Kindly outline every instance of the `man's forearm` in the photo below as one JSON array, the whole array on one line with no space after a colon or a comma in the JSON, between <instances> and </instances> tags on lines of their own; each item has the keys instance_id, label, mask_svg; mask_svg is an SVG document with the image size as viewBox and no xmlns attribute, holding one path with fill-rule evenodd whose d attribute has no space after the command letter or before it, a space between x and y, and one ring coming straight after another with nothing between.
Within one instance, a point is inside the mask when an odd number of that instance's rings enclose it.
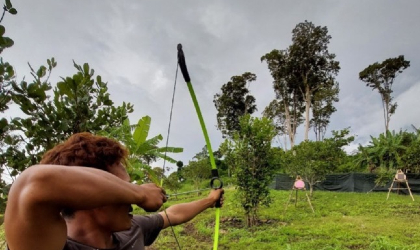
<instances>
[{"instance_id":1,"label":"man's forearm","mask_svg":"<svg viewBox=\"0 0 420 250\"><path fill-rule=\"evenodd\" d=\"M168 216L170 221L170 225L172 225L172 226L181 224L186 222L192 219L197 215L208 208L213 206L214 205L214 201L213 201L207 197L207 198L202 199L195 201L187 203L177 204L170 207L166 209L166 212ZM163 217L167 215L161 213ZM164 227L169 226L169 225L165 225Z\"/></svg>"},{"instance_id":2,"label":"man's forearm","mask_svg":"<svg viewBox=\"0 0 420 250\"><path fill-rule=\"evenodd\" d=\"M137 186L123 180L105 171L84 167L77 167L45 165L37 165L27 169L22 174L14 184L16 187L11 190L12 194L19 196L29 193L34 201L53 205L58 208L65 207L76 209L89 209L111 204L127 204L140 203L143 198L142 193L136 189Z\"/></svg>"}]
</instances>

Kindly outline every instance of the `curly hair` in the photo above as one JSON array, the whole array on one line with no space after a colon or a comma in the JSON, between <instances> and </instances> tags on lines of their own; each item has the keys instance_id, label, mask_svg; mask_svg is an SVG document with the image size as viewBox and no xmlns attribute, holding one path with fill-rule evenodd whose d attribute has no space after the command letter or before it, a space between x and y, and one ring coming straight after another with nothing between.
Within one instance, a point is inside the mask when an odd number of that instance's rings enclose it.
<instances>
[{"instance_id":1,"label":"curly hair","mask_svg":"<svg viewBox=\"0 0 420 250\"><path fill-rule=\"evenodd\" d=\"M128 154L127 149L117 141L106 137L93 135L87 132L83 132L72 135L64 142L55 146L55 147L45 153L40 163L43 164L62 165L71 166L81 166L94 168L106 171L109 171L109 167L119 163L125 165ZM66 208L61 211L62 216L65 218L72 218L75 211L72 209Z\"/></svg>"},{"instance_id":2,"label":"curly hair","mask_svg":"<svg viewBox=\"0 0 420 250\"><path fill-rule=\"evenodd\" d=\"M93 135L87 132L83 132L72 135L69 139L62 143L57 145L53 148L45 153L40 163L45 164L63 165L72 166L82 166L95 168L108 171L108 167L120 162L124 162L128 155L127 149L118 142L112 139L105 137Z\"/></svg>"}]
</instances>

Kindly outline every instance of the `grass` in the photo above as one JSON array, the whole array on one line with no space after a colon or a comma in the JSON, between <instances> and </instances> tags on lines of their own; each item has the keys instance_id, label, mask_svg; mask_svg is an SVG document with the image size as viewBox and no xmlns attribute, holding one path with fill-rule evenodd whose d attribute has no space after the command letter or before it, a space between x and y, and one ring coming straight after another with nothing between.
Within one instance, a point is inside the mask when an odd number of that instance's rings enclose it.
<instances>
[{"instance_id":1,"label":"grass","mask_svg":"<svg viewBox=\"0 0 420 250\"><path fill-rule=\"evenodd\" d=\"M224 207L222 208L219 244L219 249L282 249L291 250L310 249L321 250L356 249L389 250L393 249L404 250L420 250L420 244L418 240L420 236L420 197L414 196L418 200L413 202L409 196L392 194L387 202L385 193L352 193L316 191L311 199L316 213L313 213L303 192L299 192L296 208L293 201L285 208L291 191L272 191L273 204L268 208L262 207L260 211L260 225L253 228L246 228L242 210L235 198L234 190L227 190ZM212 245L214 218L213 210L207 210L185 225L174 228L182 249L211 249ZM170 229L163 231L155 243L148 250L176 249L175 239ZM187 202L198 197L189 197L181 201L173 202Z\"/></svg>"},{"instance_id":2,"label":"grass","mask_svg":"<svg viewBox=\"0 0 420 250\"><path fill-rule=\"evenodd\" d=\"M386 193L353 193L316 191L311 199L315 212L313 213L303 192L299 192L296 207L293 200L285 210L290 191L271 191L273 203L270 207L260 207L260 224L252 229L246 227L242 209L237 201L234 189L227 189L225 195L225 203L221 211L221 220L219 242L219 249L247 249L272 250L276 249L295 250L343 250L349 249L390 250L420 250L419 240L420 236L420 197L416 195L413 202L409 196L393 194L386 200ZM201 214L191 221L181 226L174 227L175 233L183 250L192 249L211 249L213 244L214 210L210 209ZM170 229L164 229L157 240L148 250L177 249L174 237ZM171 200L164 206L198 199L196 195L185 195L177 200ZM4 244L4 232L2 227L0 233L0 246ZM137 209L138 214L143 212Z\"/></svg>"}]
</instances>

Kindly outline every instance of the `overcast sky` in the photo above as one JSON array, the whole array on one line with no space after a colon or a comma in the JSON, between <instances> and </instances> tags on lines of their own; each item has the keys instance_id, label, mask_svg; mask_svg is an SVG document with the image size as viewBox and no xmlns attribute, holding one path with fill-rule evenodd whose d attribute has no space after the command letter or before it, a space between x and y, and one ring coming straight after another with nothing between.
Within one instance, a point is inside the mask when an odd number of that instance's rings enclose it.
<instances>
[{"instance_id":1,"label":"overcast sky","mask_svg":"<svg viewBox=\"0 0 420 250\"><path fill-rule=\"evenodd\" d=\"M130 117L132 124L145 115L151 116L152 122L149 136L160 134L166 139L177 60L177 44L182 42L192 82L208 129L213 148L217 150L222 140L221 132L216 129L216 111L212 98L231 77L248 71L257 74L257 80L250 85L250 92L256 99L258 111L254 114L258 117L274 96L271 77L266 64L260 61L261 56L275 49L286 49L291 43L292 30L298 23L308 20L318 26L327 26L331 39L329 49L340 63L341 69L337 77L340 87L340 101L336 104L337 112L332 115L327 135L331 135L331 130L340 130L349 126L352 134L357 136L354 144L346 150L351 151L359 144L369 143L370 135L377 136L384 131L383 112L379 93L373 91L358 79L358 73L372 63L401 55L411 62L411 67L405 70L394 82L393 95L398 105L396 113L391 119L390 128L395 130L404 129L412 131L411 125L420 126L420 110L418 98L420 91L420 32L418 26L420 22L420 2L416 0L397 1L393 0L341 0L296 1L262 0L209 1L197 0L182 1L156 0L151 1L71 0L11 0L18 12L16 16L6 15L2 23L6 28L6 35L15 40L15 45L1 54L3 58L14 66L19 80L30 79L28 61L35 69L54 56L58 64L50 79L53 85L61 78L76 73L72 60L79 64L88 63L108 84L111 99L119 106L124 101L134 104L135 111ZM186 164L205 144L196 113L184 80L178 75L174 109L169 145L184 148L184 153L172 156ZM297 140L301 142L304 132L303 124L298 130ZM12 109L6 115L15 115Z\"/></svg>"}]
</instances>

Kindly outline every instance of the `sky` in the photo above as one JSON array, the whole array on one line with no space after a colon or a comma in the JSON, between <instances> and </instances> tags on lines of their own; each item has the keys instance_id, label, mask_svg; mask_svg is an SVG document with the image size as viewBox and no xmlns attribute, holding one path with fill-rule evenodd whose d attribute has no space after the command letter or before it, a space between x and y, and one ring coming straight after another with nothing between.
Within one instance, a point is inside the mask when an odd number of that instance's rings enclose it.
<instances>
[{"instance_id":1,"label":"sky","mask_svg":"<svg viewBox=\"0 0 420 250\"><path fill-rule=\"evenodd\" d=\"M31 78L28 62L35 68L46 64L47 59L54 57L58 64L52 73L50 80L53 85L62 78L76 73L72 60L79 64L88 63L108 85L110 95L116 106L128 101L134 105L134 113L130 114L130 119L133 124L146 114L152 118L149 137L162 134L164 139L159 146L165 146L177 63L177 44L182 43L189 72L208 131L213 150L217 150L223 140L221 133L217 129L216 110L213 103L214 96L231 77L246 72L257 74L257 80L250 85L250 93L255 97L258 110L254 115L259 117L264 109L275 96L272 86L273 81L266 64L261 62L260 57L274 49L284 50L291 44L292 30L297 24L306 20L318 26L326 26L331 37L329 49L340 63L341 69L336 78L340 86L339 102L335 104L337 111L332 115L326 137L331 136L331 130L339 130L349 127L356 140L345 149L352 153L359 144L366 145L370 140L370 136L377 136L384 131L383 110L379 93L366 86L358 77L359 72L371 64L402 55L411 62L411 66L395 79L393 96L398 105L396 114L391 117L390 130L412 130L412 125L420 128L420 112L418 97L420 93L420 32L418 28L420 3L416 0L395 1L391 0L316 0L285 1L273 0L229 0L144 1L78 0L67 1L61 0L11 0L18 12L17 16L6 15L2 23L6 28L6 35L15 41L14 46L2 53L3 60L13 64L19 80ZM206 144L186 84L178 73L173 111L169 145L184 148L184 153L170 156L187 164ZM297 142L302 141L305 127L301 125L297 132ZM19 112L11 109L4 114L10 118ZM152 166L163 165L161 160ZM312 129L309 138L315 138Z\"/></svg>"}]
</instances>

